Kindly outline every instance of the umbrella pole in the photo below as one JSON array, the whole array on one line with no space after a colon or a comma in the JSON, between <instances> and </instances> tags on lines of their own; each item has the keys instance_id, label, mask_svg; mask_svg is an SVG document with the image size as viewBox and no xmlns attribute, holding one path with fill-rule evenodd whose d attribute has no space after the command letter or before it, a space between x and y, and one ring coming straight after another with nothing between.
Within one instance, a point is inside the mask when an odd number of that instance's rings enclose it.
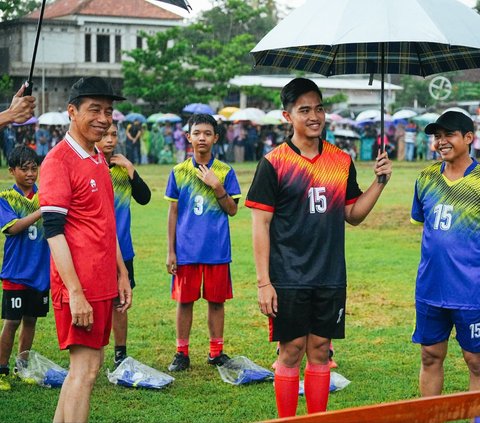
<instances>
[{"instance_id":1,"label":"umbrella pole","mask_svg":"<svg viewBox=\"0 0 480 423\"><path fill-rule=\"evenodd\" d=\"M385 69L385 43L381 43L381 117L380 121L381 125L380 136L380 152L384 153L385 149L384 134L385 134L384 125L384 108L385 104L384 99L384 91ZM381 174L378 178L378 183L386 184L386 176Z\"/></svg>"},{"instance_id":2,"label":"umbrella pole","mask_svg":"<svg viewBox=\"0 0 480 423\"><path fill-rule=\"evenodd\" d=\"M24 91L24 95L31 95L33 88L33 74L35 63L38 46L41 29L43 18L46 0L42 0L42 3L40 12L40 16L38 21L36 37L34 47L29 77L25 84L26 86Z\"/></svg>"}]
</instances>

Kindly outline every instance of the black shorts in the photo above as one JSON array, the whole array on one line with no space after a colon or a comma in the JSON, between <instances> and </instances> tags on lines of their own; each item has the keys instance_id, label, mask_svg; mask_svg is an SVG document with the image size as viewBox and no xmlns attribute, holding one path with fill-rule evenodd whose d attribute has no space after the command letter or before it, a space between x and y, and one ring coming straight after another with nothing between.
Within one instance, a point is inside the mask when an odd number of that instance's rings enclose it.
<instances>
[{"instance_id":1,"label":"black shorts","mask_svg":"<svg viewBox=\"0 0 480 423\"><path fill-rule=\"evenodd\" d=\"M128 275L130 283L130 285L132 289L134 288L136 284L135 283L134 274L133 259L129 260L123 261L128 271Z\"/></svg>"},{"instance_id":2,"label":"black shorts","mask_svg":"<svg viewBox=\"0 0 480 423\"><path fill-rule=\"evenodd\" d=\"M346 288L319 288L317 289L276 289L278 301L278 311L276 317L269 319L270 329L270 341L288 342L300 337L306 336L310 333L327 339L343 339L345 335L345 320Z\"/></svg>"},{"instance_id":3,"label":"black shorts","mask_svg":"<svg viewBox=\"0 0 480 423\"><path fill-rule=\"evenodd\" d=\"M11 320L21 320L23 316L34 317L45 317L49 310L49 290L41 292L32 289L22 290L7 290L3 289L2 306L2 319Z\"/></svg>"}]
</instances>

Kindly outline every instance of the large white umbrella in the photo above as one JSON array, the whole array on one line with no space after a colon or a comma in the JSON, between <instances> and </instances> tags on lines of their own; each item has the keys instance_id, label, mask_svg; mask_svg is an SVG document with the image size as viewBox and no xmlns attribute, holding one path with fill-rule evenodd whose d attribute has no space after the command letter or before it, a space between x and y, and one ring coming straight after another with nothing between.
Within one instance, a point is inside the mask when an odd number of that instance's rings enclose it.
<instances>
[{"instance_id":1,"label":"large white umbrella","mask_svg":"<svg viewBox=\"0 0 480 423\"><path fill-rule=\"evenodd\" d=\"M353 130L345 129L336 129L334 132L334 136L338 137L354 139L360 139L360 135L354 131Z\"/></svg>"},{"instance_id":2,"label":"large white umbrella","mask_svg":"<svg viewBox=\"0 0 480 423\"><path fill-rule=\"evenodd\" d=\"M384 111L384 74L408 74L424 76L437 73L480 67L480 16L473 10L455 0L308 0L305 4L292 12L265 36L251 52L256 65L286 68L317 73L328 76L344 74L370 74L372 81L374 74L381 75L381 110ZM381 127L381 139L383 145L384 123L382 114Z\"/></svg>"},{"instance_id":3,"label":"large white umbrella","mask_svg":"<svg viewBox=\"0 0 480 423\"><path fill-rule=\"evenodd\" d=\"M356 116L355 120L358 122L358 121L369 120L380 120L381 116L380 115L380 110L374 109L369 109L361 112Z\"/></svg>"},{"instance_id":4,"label":"large white umbrella","mask_svg":"<svg viewBox=\"0 0 480 423\"><path fill-rule=\"evenodd\" d=\"M413 121L420 125L425 126L430 123L434 122L438 119L440 115L436 113L430 112L428 112L421 115L416 116L412 118Z\"/></svg>"},{"instance_id":5,"label":"large white umbrella","mask_svg":"<svg viewBox=\"0 0 480 423\"><path fill-rule=\"evenodd\" d=\"M417 114L415 111L407 109L403 109L396 112L392 115L392 120L396 121L397 120L411 119L412 118L418 115Z\"/></svg>"},{"instance_id":6,"label":"large white umbrella","mask_svg":"<svg viewBox=\"0 0 480 423\"><path fill-rule=\"evenodd\" d=\"M246 109L241 109L233 113L229 118L230 121L249 121L257 123L261 122L265 115L265 112L260 109L256 108L244 108Z\"/></svg>"},{"instance_id":7,"label":"large white umbrella","mask_svg":"<svg viewBox=\"0 0 480 423\"><path fill-rule=\"evenodd\" d=\"M69 125L70 123L68 116L67 117L64 113L58 112L49 112L42 114L38 119L38 123L42 125Z\"/></svg>"}]
</instances>

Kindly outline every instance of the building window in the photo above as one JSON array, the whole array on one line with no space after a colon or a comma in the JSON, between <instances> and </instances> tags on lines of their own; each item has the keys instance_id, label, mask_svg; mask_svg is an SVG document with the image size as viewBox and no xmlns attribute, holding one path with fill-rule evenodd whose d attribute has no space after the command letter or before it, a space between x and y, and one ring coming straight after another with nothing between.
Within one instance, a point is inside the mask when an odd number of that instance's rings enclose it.
<instances>
[{"instance_id":1,"label":"building window","mask_svg":"<svg viewBox=\"0 0 480 423\"><path fill-rule=\"evenodd\" d=\"M104 62L108 63L110 60L110 37L107 35L97 35L97 62Z\"/></svg>"},{"instance_id":2,"label":"building window","mask_svg":"<svg viewBox=\"0 0 480 423\"><path fill-rule=\"evenodd\" d=\"M91 62L91 34L85 34L85 62Z\"/></svg>"},{"instance_id":3,"label":"building window","mask_svg":"<svg viewBox=\"0 0 480 423\"><path fill-rule=\"evenodd\" d=\"M138 49L142 49L143 47L143 38L139 36L137 36L137 40L136 45Z\"/></svg>"},{"instance_id":4,"label":"building window","mask_svg":"<svg viewBox=\"0 0 480 423\"><path fill-rule=\"evenodd\" d=\"M115 61L116 63L120 63L122 58L122 54L121 49L122 49L121 44L121 37L120 35L116 35L115 38Z\"/></svg>"}]
</instances>

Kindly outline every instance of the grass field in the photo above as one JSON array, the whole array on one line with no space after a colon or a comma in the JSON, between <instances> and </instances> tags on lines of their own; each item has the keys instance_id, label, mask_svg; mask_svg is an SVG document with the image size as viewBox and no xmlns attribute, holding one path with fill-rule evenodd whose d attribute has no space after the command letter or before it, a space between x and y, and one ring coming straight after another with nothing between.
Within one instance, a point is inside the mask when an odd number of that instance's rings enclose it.
<instances>
[{"instance_id":1,"label":"grass field","mask_svg":"<svg viewBox=\"0 0 480 423\"><path fill-rule=\"evenodd\" d=\"M347 388L330 396L329 410L418 397L419 347L409 341L414 321L414 284L420 245L420 229L409 224L409 213L415 177L425 163L395 163L394 175L376 207L364 223L358 227L347 227L348 302L346 339L335 342L337 371L353 382ZM106 378L106 370L112 364L113 346L106 347L106 363L101 371L92 398L90 422L246 422L272 418L277 416L272 383L235 387L222 382L217 370L207 365L208 339L205 301L200 301L195 308L190 350L192 370L178 375L172 386L162 391L135 390L111 385ZM129 355L164 372L175 351L175 303L169 299L170 278L165 270L167 202L162 199L171 166L142 166L139 171L153 190L152 203L143 207L133 204L133 235L136 251L135 265L137 285L134 291L134 305L130 312ZM232 270L235 298L226 305L225 350L229 355L244 355L267 369L275 359L275 345L267 342L267 319L259 313L256 301L255 274L251 244L251 224L250 213L241 200L239 212L231 221L233 257ZM59 391L13 382L12 391L0 393L0 422L47 422L52 420ZM39 321L33 349L66 368L69 354L58 350L52 312L48 317ZM458 345L452 341L446 365L445 392L466 391L468 384L467 372ZM235 167L245 196L253 176L255 164L247 163ZM360 186L365 189L373 179L372 163L358 162L357 167ZM7 187L12 183L5 168L0 170L0 188ZM298 414L305 414L305 400L300 398Z\"/></svg>"}]
</instances>

